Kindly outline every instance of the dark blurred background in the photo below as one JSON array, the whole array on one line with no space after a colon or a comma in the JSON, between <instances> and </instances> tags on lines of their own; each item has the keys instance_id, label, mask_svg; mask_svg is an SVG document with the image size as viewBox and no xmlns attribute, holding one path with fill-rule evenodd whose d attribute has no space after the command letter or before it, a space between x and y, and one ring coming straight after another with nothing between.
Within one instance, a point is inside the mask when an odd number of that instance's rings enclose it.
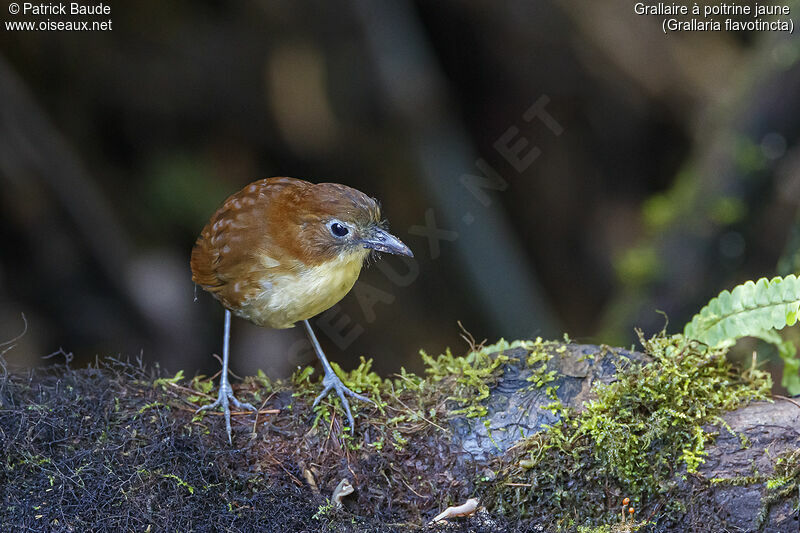
<instances>
[{"instance_id":1,"label":"dark blurred background","mask_svg":"<svg viewBox=\"0 0 800 533\"><path fill-rule=\"evenodd\" d=\"M142 1L113 4L109 17L10 16L4 3L0 19L8 20L112 20L112 30L88 32L0 31L0 342L16 337L27 317L27 332L4 357L17 367L47 364L41 357L63 348L81 364L110 354L159 362L171 371L214 373L221 342L222 309L214 299L193 287L188 263L192 243L209 217L228 195L255 179L277 175L346 183L380 199L393 231L416 252L414 262L388 257L364 271L355 290L317 324L328 355L348 368L367 355L382 375L404 367L420 371L418 352L465 351L457 320L478 339L569 336L583 342L632 345L637 327L652 335L665 325L675 332L712 296L745 280L800 270L800 39L783 32L662 34L660 17L635 16L632 2L494 1L246 1ZM300 328L270 332L235 319L231 368L242 375L263 370L278 377L314 360Z\"/></svg>"}]
</instances>

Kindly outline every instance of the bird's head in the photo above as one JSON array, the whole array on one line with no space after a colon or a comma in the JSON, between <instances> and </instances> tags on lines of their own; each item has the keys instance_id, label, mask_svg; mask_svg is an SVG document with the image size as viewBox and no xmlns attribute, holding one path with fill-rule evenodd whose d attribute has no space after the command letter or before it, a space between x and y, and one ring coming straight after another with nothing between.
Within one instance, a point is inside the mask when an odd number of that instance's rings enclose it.
<instances>
[{"instance_id":1,"label":"bird's head","mask_svg":"<svg viewBox=\"0 0 800 533\"><path fill-rule=\"evenodd\" d=\"M321 183L309 187L299 200L296 206L299 214L299 236L307 250L311 255L321 261L351 257L365 259L371 250L404 256L413 257L411 250L401 241L386 230L386 224L381 218L379 202L357 190L340 184L330 183Z\"/></svg>"}]
</instances>

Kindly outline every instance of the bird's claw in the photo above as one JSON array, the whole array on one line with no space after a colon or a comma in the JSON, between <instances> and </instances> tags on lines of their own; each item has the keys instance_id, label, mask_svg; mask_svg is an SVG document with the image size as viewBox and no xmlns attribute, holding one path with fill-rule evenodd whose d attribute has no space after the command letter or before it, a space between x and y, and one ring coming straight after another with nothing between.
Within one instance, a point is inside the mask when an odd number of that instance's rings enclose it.
<instances>
[{"instance_id":1,"label":"bird's claw","mask_svg":"<svg viewBox=\"0 0 800 533\"><path fill-rule=\"evenodd\" d=\"M351 435L354 431L354 420L350 408L349 403L346 397L347 395L365 402L376 404L372 400L360 394L356 393L347 387L335 373L329 372L324 376L323 381L324 389L316 398L312 406L312 409L317 406L322 399L327 396L331 389L335 390L341 402L347 416Z\"/></svg>"},{"instance_id":2,"label":"bird's claw","mask_svg":"<svg viewBox=\"0 0 800 533\"><path fill-rule=\"evenodd\" d=\"M220 407L224 414L227 435L229 440L229 444L232 444L230 417L231 416L229 404L233 404L237 408L250 410L258 413L258 409L246 402L239 401L234 395L229 383L223 382L220 386L217 399L212 403L201 407L195 411L196 413Z\"/></svg>"}]
</instances>

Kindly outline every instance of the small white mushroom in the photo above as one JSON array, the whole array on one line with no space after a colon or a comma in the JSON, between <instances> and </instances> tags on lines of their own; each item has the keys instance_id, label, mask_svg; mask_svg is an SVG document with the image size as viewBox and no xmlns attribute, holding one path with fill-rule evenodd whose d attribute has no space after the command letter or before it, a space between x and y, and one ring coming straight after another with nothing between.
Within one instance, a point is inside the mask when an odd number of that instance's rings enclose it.
<instances>
[{"instance_id":1,"label":"small white mushroom","mask_svg":"<svg viewBox=\"0 0 800 533\"><path fill-rule=\"evenodd\" d=\"M463 505L449 507L444 511L435 517L430 523L434 523L456 517L467 516L473 514L476 510L479 504L479 500L474 498L470 498Z\"/></svg>"},{"instance_id":2,"label":"small white mushroom","mask_svg":"<svg viewBox=\"0 0 800 533\"><path fill-rule=\"evenodd\" d=\"M342 507L342 498L354 492L354 489L348 479L344 478L339 483L334 490L332 496L332 501L337 509Z\"/></svg>"}]
</instances>

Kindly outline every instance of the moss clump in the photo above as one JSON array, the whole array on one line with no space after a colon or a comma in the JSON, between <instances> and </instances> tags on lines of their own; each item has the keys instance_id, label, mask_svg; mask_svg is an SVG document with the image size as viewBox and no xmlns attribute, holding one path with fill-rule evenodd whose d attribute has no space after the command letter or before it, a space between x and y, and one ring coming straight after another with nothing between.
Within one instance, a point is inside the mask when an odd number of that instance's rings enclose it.
<instances>
[{"instance_id":1,"label":"moss clump","mask_svg":"<svg viewBox=\"0 0 800 533\"><path fill-rule=\"evenodd\" d=\"M761 529L769 516L770 509L777 502L793 497L800 489L800 450L796 449L781 453L774 460L773 465L774 469L771 475L767 475L756 472L749 476L740 476L728 478L713 478L709 481L715 485L740 486L750 486L763 483L766 490L761 502L761 507L755 524L757 528Z\"/></svg>"},{"instance_id":2,"label":"moss clump","mask_svg":"<svg viewBox=\"0 0 800 533\"><path fill-rule=\"evenodd\" d=\"M532 370L532 374L526 380L532 384L531 387L536 388L547 386L546 391L547 396L553 400L557 400L556 393L558 387L547 385L557 379L558 371L549 369L548 364L552 359L555 353L562 356L566 351L566 345L553 342L549 342L543 341L541 337L537 337L535 341L529 341L523 346L530 351L525 362L527 367ZM568 338L565 334L565 342L569 342Z\"/></svg>"},{"instance_id":3,"label":"moss clump","mask_svg":"<svg viewBox=\"0 0 800 533\"><path fill-rule=\"evenodd\" d=\"M647 362L625 361L619 364L617 379L610 384L595 384L596 397L577 412L555 404L552 408L561 415L561 420L543 432L528 439L511 456L501 459L499 483L490 491L492 501L501 510L557 519L559 526L598 525L618 520L615 502L629 496L639 508L643 502L674 487L676 467L693 473L703 461L705 444L712 438L702 427L718 420L722 412L734 409L752 400L768 398L771 385L770 374L754 369L738 373L726 359L724 350L714 350L686 340L680 335L670 336L660 335L641 342L651 360Z\"/></svg>"},{"instance_id":4,"label":"moss clump","mask_svg":"<svg viewBox=\"0 0 800 533\"><path fill-rule=\"evenodd\" d=\"M403 412L386 420L390 425L402 422L415 422L436 416L465 416L469 418L484 417L488 414L485 402L489 397L491 389L503 373L504 366L517 360L504 353L521 348L528 353L521 357L532 373L527 379L534 388L547 387L547 394L554 399L557 386L546 386L557 378L558 372L549 368L548 364L555 354L563 354L566 350L565 344L538 337L534 340L520 340L509 342L503 339L491 345L477 345L471 340L471 350L464 356L455 356L448 347L443 355L431 356L421 349L420 354L426 366L424 378L403 369L391 379L384 379L371 370L373 360L362 357L359 366L346 372L334 361L331 366L339 377L353 390L371 397L383 415L387 405L405 405ZM290 379L294 390L293 397L311 401L321 390L320 383L313 378L314 369L309 366L297 370ZM338 398L330 395L315 408L316 424L322 420L329 423L334 412L344 415ZM355 417L360 409L370 408L354 401L350 406ZM206 383L196 384L192 388L199 390L206 387ZM399 400L404 397L406 404Z\"/></svg>"},{"instance_id":5,"label":"moss clump","mask_svg":"<svg viewBox=\"0 0 800 533\"><path fill-rule=\"evenodd\" d=\"M521 347L532 352L538 347L534 341L516 341L509 343L502 339L494 345L476 347L463 357L453 356L449 348L442 354L435 358L420 350L420 354L426 366L425 372L433 383L439 384L440 389L450 391L447 399L457 402L459 408L450 412L454 415L465 415L470 418L487 416L487 409L483 403L489 396L491 388L500 376L503 366L512 360L504 354L505 351Z\"/></svg>"},{"instance_id":6,"label":"moss clump","mask_svg":"<svg viewBox=\"0 0 800 533\"><path fill-rule=\"evenodd\" d=\"M622 521L616 524L610 525L608 524L594 527L592 526L579 526L577 529L577 533L632 533L640 530L648 524L640 522L636 522L632 521Z\"/></svg>"},{"instance_id":7,"label":"moss clump","mask_svg":"<svg viewBox=\"0 0 800 533\"><path fill-rule=\"evenodd\" d=\"M581 416L581 430L587 432L595 446L595 456L618 479L623 481L633 493L647 493L650 480L659 473L671 470L676 458L685 465L688 472L695 472L703 460L705 444L709 438L701 426L716 420L720 413L734 409L753 399L767 399L772 384L770 374L754 370L745 376L737 373L726 359L724 350L709 350L699 345L686 343L682 336L659 336L648 341L642 340L647 353L653 357L653 362L645 365L635 364L619 374L618 380L612 384L596 386L598 399L589 403Z\"/></svg>"},{"instance_id":8,"label":"moss clump","mask_svg":"<svg viewBox=\"0 0 800 533\"><path fill-rule=\"evenodd\" d=\"M782 454L778 456L775 462L775 469L771 478L766 481L766 486L767 492L762 501L762 506L757 523L757 527L761 528L767 520L771 507L778 502L797 494L800 489L800 450L793 450Z\"/></svg>"}]
</instances>

